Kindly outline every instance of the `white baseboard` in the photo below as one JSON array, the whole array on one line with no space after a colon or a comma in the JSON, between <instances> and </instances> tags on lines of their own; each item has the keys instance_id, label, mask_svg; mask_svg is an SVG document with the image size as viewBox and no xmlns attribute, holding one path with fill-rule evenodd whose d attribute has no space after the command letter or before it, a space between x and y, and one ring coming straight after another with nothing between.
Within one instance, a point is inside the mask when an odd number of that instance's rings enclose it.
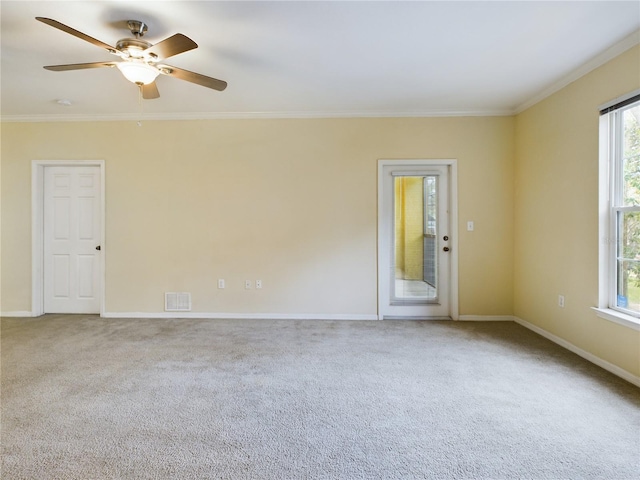
<instances>
[{"instance_id":1,"label":"white baseboard","mask_svg":"<svg viewBox=\"0 0 640 480\"><path fill-rule=\"evenodd\" d=\"M206 319L252 319L275 320L378 320L378 315L354 314L284 314L262 313L221 313L199 312L105 312L101 317L108 318L183 318Z\"/></svg>"},{"instance_id":2,"label":"white baseboard","mask_svg":"<svg viewBox=\"0 0 640 480\"><path fill-rule=\"evenodd\" d=\"M262 313L221 313L199 312L105 312L99 316L106 318L150 318L148 319L177 318L212 319L255 319L278 320L379 320L377 315L357 314L284 314ZM12 312L0 312L0 317L34 317L31 311L14 311Z\"/></svg>"},{"instance_id":3,"label":"white baseboard","mask_svg":"<svg viewBox=\"0 0 640 480\"><path fill-rule=\"evenodd\" d=\"M604 369L639 387L640 387L640 377L637 376L619 367L584 350L561 338L531 323L514 316L513 320L524 327L544 337L587 360Z\"/></svg>"},{"instance_id":4,"label":"white baseboard","mask_svg":"<svg viewBox=\"0 0 640 480\"><path fill-rule=\"evenodd\" d=\"M458 320L461 321L515 321L515 318L511 315L459 315Z\"/></svg>"}]
</instances>

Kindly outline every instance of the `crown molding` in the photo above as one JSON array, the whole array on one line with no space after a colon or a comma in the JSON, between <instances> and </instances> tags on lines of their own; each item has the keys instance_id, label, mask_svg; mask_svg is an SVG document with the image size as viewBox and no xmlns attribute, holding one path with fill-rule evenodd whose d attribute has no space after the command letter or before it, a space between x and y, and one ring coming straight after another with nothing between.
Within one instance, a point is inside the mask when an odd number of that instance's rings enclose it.
<instances>
[{"instance_id":1,"label":"crown molding","mask_svg":"<svg viewBox=\"0 0 640 480\"><path fill-rule=\"evenodd\" d=\"M123 121L172 121L238 119L321 119L344 118L420 118L443 117L471 117L514 116L524 111L640 43L640 30L637 30L543 90L515 108L456 110L428 110L417 112L387 111L375 112L339 111L293 112L215 112L139 114L77 114L5 115L0 117L0 122L5 123L85 122Z\"/></svg>"},{"instance_id":2,"label":"crown molding","mask_svg":"<svg viewBox=\"0 0 640 480\"><path fill-rule=\"evenodd\" d=\"M497 109L495 110L436 110L417 112L291 112L216 112L139 114L86 115L82 114L50 115L6 115L1 117L0 121L4 123L29 123L64 122L141 121L173 121L196 120L247 119L321 119L344 118L413 118L446 117L504 116L511 116L515 112L510 109Z\"/></svg>"},{"instance_id":3,"label":"crown molding","mask_svg":"<svg viewBox=\"0 0 640 480\"><path fill-rule=\"evenodd\" d=\"M590 60L570 73L515 108L514 114L518 114L524 111L555 93L570 84L640 43L640 30L637 30L620 41L594 57Z\"/></svg>"}]
</instances>

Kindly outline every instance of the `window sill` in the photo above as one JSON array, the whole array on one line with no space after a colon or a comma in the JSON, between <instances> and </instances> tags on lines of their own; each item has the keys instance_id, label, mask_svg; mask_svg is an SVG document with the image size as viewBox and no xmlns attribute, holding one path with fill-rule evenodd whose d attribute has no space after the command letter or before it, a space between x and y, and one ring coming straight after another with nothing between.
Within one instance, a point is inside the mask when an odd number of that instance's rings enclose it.
<instances>
[{"instance_id":1,"label":"window sill","mask_svg":"<svg viewBox=\"0 0 640 480\"><path fill-rule=\"evenodd\" d=\"M612 309L606 308L599 308L593 307L593 309L599 317L630 328L640 331L640 318L634 317Z\"/></svg>"}]
</instances>

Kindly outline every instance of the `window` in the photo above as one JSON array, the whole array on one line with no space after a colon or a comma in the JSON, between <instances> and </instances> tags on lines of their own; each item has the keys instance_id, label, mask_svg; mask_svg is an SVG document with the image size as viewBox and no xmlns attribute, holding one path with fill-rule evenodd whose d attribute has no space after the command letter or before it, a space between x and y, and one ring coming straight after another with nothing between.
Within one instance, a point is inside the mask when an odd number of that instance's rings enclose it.
<instances>
[{"instance_id":1,"label":"window","mask_svg":"<svg viewBox=\"0 0 640 480\"><path fill-rule=\"evenodd\" d=\"M606 208L601 209L602 216L601 227L605 246L601 252L601 291L601 306L619 313L640 325L640 95L637 94L601 110L601 137L603 161L601 168L601 176L605 174L606 182L601 181L601 190L608 192L604 199L601 193L601 201L606 200ZM602 305L604 299L606 293L606 304Z\"/></svg>"}]
</instances>

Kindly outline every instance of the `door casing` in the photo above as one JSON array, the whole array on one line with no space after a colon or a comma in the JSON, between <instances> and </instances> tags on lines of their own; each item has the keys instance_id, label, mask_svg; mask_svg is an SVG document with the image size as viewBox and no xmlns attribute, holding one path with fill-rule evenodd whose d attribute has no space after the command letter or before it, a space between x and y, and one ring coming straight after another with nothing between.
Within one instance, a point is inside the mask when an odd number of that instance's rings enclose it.
<instances>
[{"instance_id":1,"label":"door casing","mask_svg":"<svg viewBox=\"0 0 640 480\"><path fill-rule=\"evenodd\" d=\"M99 261L100 275L100 316L104 316L105 310L105 296L106 284L105 265L106 261L105 234L105 160L33 160L32 165L32 197L31 201L32 207L32 299L31 316L44 315L44 182L45 168L57 166L67 167L88 166L98 166L100 170L101 193L100 198L101 226L101 253Z\"/></svg>"},{"instance_id":2,"label":"door casing","mask_svg":"<svg viewBox=\"0 0 640 480\"><path fill-rule=\"evenodd\" d=\"M381 265L388 260L389 251L382 247L381 240L388 232L384 231L384 205L383 190L385 177L383 171L386 166L396 167L408 167L421 168L446 167L448 171L449 183L448 187L449 199L449 244L451 249L450 253L449 298L449 315L451 319L458 320L459 316L458 295L458 219L457 188L457 159L380 159L378 163L378 260L377 268L378 280L378 319L383 320L383 301L381 275Z\"/></svg>"}]
</instances>

